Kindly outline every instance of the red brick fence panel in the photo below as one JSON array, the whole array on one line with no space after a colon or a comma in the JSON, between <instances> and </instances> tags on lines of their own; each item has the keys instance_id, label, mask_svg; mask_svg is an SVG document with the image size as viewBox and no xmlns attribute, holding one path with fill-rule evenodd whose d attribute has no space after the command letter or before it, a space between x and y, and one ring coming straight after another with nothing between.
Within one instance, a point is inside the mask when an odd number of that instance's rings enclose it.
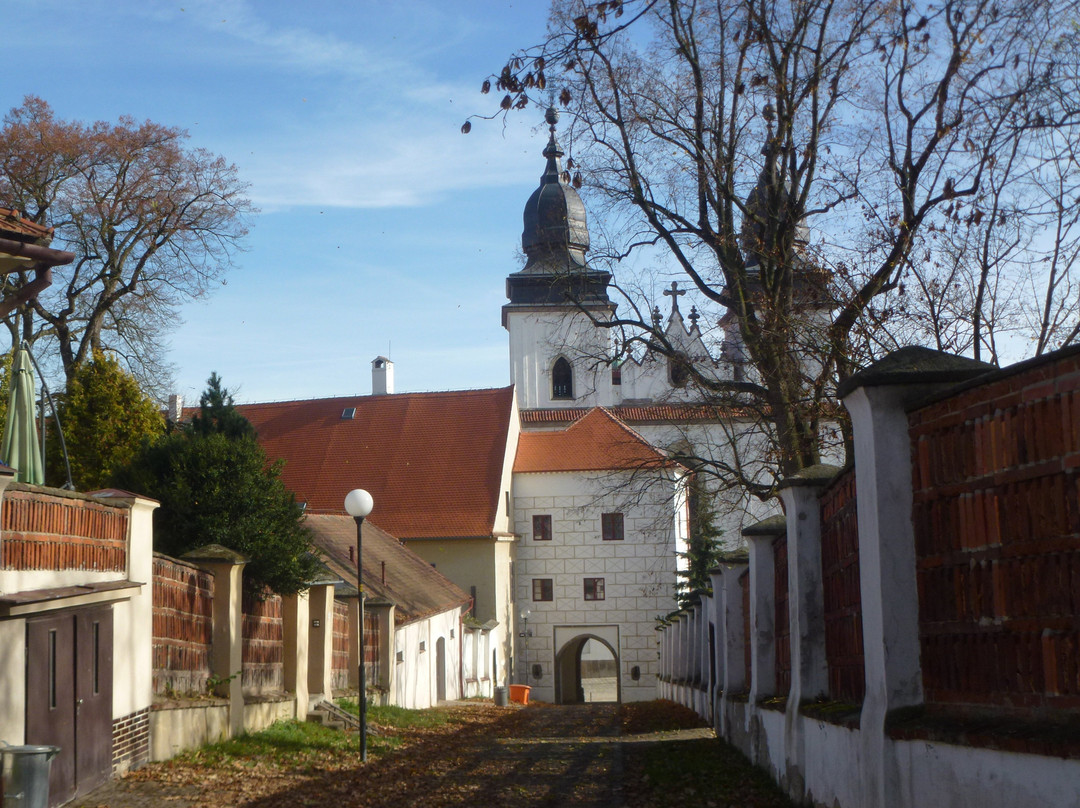
<instances>
[{"instance_id":1,"label":"red brick fence panel","mask_svg":"<svg viewBox=\"0 0 1080 808\"><path fill-rule=\"evenodd\" d=\"M910 414L922 664L927 702L996 705L1013 708L1080 708L1080 368L1080 357L1074 352L1063 357L1025 365L1019 371L926 406Z\"/></svg>"},{"instance_id":2,"label":"red brick fence panel","mask_svg":"<svg viewBox=\"0 0 1080 808\"><path fill-rule=\"evenodd\" d=\"M155 553L153 568L153 688L156 695L205 694L210 673L210 656L212 640L212 611L214 591L214 575L194 566Z\"/></svg>"},{"instance_id":3,"label":"red brick fence panel","mask_svg":"<svg viewBox=\"0 0 1080 808\"><path fill-rule=\"evenodd\" d=\"M242 628L242 690L245 696L284 691L284 631L283 608L281 596L267 592L257 596L245 591L242 600L243 623Z\"/></svg>"},{"instance_id":4,"label":"red brick fence panel","mask_svg":"<svg viewBox=\"0 0 1080 808\"><path fill-rule=\"evenodd\" d=\"M785 696L789 694L791 682L791 657L788 585L788 559L787 540L786 535L777 538L773 541L775 594L775 615L774 619L775 645L776 696Z\"/></svg>"},{"instance_id":5,"label":"red brick fence panel","mask_svg":"<svg viewBox=\"0 0 1080 808\"><path fill-rule=\"evenodd\" d=\"M349 660L349 640L348 605L346 601L335 600L333 608L332 659L332 687L336 690L343 690L348 688L350 671Z\"/></svg>"},{"instance_id":6,"label":"red brick fence panel","mask_svg":"<svg viewBox=\"0 0 1080 808\"><path fill-rule=\"evenodd\" d=\"M36 491L13 489L5 492L0 519L0 568L11 570L82 570L124 573L127 569L129 512L127 508L121 508L73 496L58 496Z\"/></svg>"},{"instance_id":7,"label":"red brick fence panel","mask_svg":"<svg viewBox=\"0 0 1080 808\"><path fill-rule=\"evenodd\" d=\"M382 681L380 659L381 637L381 629L378 615L372 611L364 611L364 656L366 685L369 689L375 687Z\"/></svg>"},{"instance_id":8,"label":"red brick fence panel","mask_svg":"<svg viewBox=\"0 0 1080 808\"><path fill-rule=\"evenodd\" d=\"M865 687L858 532L855 471L853 467L842 473L821 496L821 543L825 634L830 698L861 704L865 691Z\"/></svg>"}]
</instances>

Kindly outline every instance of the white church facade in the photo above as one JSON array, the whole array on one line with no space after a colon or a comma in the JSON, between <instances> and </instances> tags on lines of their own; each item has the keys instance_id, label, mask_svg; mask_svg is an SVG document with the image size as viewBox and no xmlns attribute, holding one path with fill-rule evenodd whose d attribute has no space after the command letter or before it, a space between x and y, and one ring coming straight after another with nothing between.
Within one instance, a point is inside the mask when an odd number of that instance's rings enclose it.
<instances>
[{"instance_id":1,"label":"white church facade","mask_svg":"<svg viewBox=\"0 0 1080 808\"><path fill-rule=\"evenodd\" d=\"M671 360L657 351L617 352L611 330L599 324L616 314L609 292L611 275L588 264L589 236L583 202L563 176L554 112L549 112L550 133L540 185L526 203L522 241L526 265L508 276L502 322L509 334L510 387L499 390L396 394L393 388L393 363L382 355L373 362L373 395L245 407L269 456L286 460L281 479L313 513L342 513L344 493L357 486L373 492L376 504L370 518L473 597L472 617L490 627L493 642L489 682L470 684L470 692L488 694L497 684L528 683L537 699L566 703L592 699L640 700L657 697L657 620L677 609L677 571L689 532L688 457L724 465L731 442L741 440L739 414L702 403L687 379L686 364L718 379L740 379L740 354L732 341L720 340L713 355L702 334L696 309L682 315L677 284L665 291L670 309L664 324L658 306L650 313L655 326L675 352ZM745 523L765 515L742 497L721 508L723 539L735 544Z\"/></svg>"}]
</instances>

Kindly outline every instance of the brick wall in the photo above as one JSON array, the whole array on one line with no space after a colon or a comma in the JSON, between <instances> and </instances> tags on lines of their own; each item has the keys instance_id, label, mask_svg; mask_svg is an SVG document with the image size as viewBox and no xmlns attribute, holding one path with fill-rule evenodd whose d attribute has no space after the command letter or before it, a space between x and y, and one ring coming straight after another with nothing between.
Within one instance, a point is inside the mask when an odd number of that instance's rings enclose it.
<instances>
[{"instance_id":1,"label":"brick wall","mask_svg":"<svg viewBox=\"0 0 1080 808\"><path fill-rule=\"evenodd\" d=\"M365 673L366 685L370 688L382 681L379 649L381 648L381 628L378 616L374 611L364 610L364 639Z\"/></svg>"},{"instance_id":2,"label":"brick wall","mask_svg":"<svg viewBox=\"0 0 1080 808\"><path fill-rule=\"evenodd\" d=\"M244 695L255 695L271 692L280 692L284 690L284 630L282 598L278 595L267 592L258 597L245 592L243 596L242 661L242 687Z\"/></svg>"},{"instance_id":3,"label":"brick wall","mask_svg":"<svg viewBox=\"0 0 1080 808\"><path fill-rule=\"evenodd\" d=\"M12 489L5 493L0 511L0 568L11 570L88 570L125 573L127 568L129 509L82 499L54 496L43 492Z\"/></svg>"},{"instance_id":4,"label":"brick wall","mask_svg":"<svg viewBox=\"0 0 1080 808\"><path fill-rule=\"evenodd\" d=\"M821 496L821 546L826 655L828 665L829 695L834 699L858 703L863 699L865 688L856 488L856 476L853 466L835 479Z\"/></svg>"},{"instance_id":5,"label":"brick wall","mask_svg":"<svg viewBox=\"0 0 1080 808\"><path fill-rule=\"evenodd\" d=\"M200 694L206 692L206 682L210 674L210 652L212 640L212 607L214 591L214 575L194 566L155 553L153 585L153 685L155 694Z\"/></svg>"},{"instance_id":6,"label":"brick wall","mask_svg":"<svg viewBox=\"0 0 1080 808\"><path fill-rule=\"evenodd\" d=\"M333 608L332 661L332 687L336 690L343 690L349 687L349 658L348 603L335 599Z\"/></svg>"},{"instance_id":7,"label":"brick wall","mask_svg":"<svg viewBox=\"0 0 1080 808\"><path fill-rule=\"evenodd\" d=\"M114 774L121 774L127 771L141 767L149 761L150 747L150 733L149 708L113 720L113 749L112 768Z\"/></svg>"},{"instance_id":8,"label":"brick wall","mask_svg":"<svg viewBox=\"0 0 1080 808\"><path fill-rule=\"evenodd\" d=\"M1071 352L1048 361L1026 363L1016 372L923 407L910 414L921 650L927 702L1080 709L1080 362L1080 354Z\"/></svg>"}]
</instances>

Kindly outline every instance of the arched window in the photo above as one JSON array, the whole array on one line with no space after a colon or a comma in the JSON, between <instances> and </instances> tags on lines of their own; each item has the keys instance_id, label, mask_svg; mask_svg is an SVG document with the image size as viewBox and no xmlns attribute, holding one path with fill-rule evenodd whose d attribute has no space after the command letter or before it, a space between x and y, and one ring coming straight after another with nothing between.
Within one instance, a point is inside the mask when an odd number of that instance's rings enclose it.
<instances>
[{"instance_id":1,"label":"arched window","mask_svg":"<svg viewBox=\"0 0 1080 808\"><path fill-rule=\"evenodd\" d=\"M673 353L669 358L668 366L669 372L669 380L674 387L682 387L686 385L690 378L690 359L688 355L682 352Z\"/></svg>"},{"instance_id":2,"label":"arched window","mask_svg":"<svg viewBox=\"0 0 1080 808\"><path fill-rule=\"evenodd\" d=\"M554 364L552 372L552 399L573 399L573 373L572 368L568 360L563 357L559 357Z\"/></svg>"}]
</instances>

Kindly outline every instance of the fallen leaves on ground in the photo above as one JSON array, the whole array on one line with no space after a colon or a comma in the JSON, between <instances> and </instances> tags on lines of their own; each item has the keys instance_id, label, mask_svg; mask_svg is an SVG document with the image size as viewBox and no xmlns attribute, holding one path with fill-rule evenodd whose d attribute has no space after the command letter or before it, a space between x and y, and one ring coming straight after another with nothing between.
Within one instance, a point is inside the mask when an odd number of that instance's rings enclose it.
<instances>
[{"instance_id":1,"label":"fallen leaves on ground","mask_svg":"<svg viewBox=\"0 0 1080 808\"><path fill-rule=\"evenodd\" d=\"M677 804L683 807L739 805L790 806L763 774L756 773L737 752L711 737L680 741L674 731L703 726L696 714L670 702L570 705L533 704L526 707L495 707L487 701L438 707L438 720L409 726L377 726L378 735L369 738L369 761L359 764L356 734L292 723L135 771L118 784L109 808L125 808L121 790L158 794L161 803L179 808L330 806L334 808L420 806L427 808L574 806L606 808L614 804L640 808ZM619 736L656 733L643 743L619 743ZM714 784L722 780L727 792L718 794ZM130 806L149 804L132 799Z\"/></svg>"}]
</instances>

